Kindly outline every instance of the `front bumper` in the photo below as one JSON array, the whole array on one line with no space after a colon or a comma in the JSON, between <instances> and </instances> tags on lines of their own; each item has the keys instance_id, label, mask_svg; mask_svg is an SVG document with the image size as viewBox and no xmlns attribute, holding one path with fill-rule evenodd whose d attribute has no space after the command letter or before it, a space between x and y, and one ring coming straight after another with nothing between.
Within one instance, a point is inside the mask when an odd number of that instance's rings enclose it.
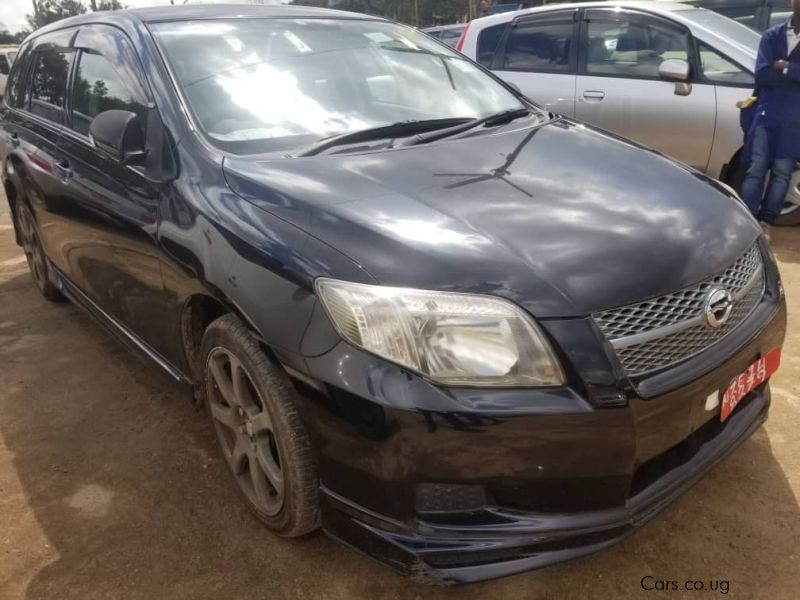
<instances>
[{"instance_id":1,"label":"front bumper","mask_svg":"<svg viewBox=\"0 0 800 600\"><path fill-rule=\"evenodd\" d=\"M446 390L344 343L316 358L280 357L301 393L302 413L315 446L322 487L322 525L328 533L351 546L419 578L440 583L470 582L503 576L592 553L618 541L649 520L745 440L767 419L770 401L768 384L750 393L723 425L719 420L719 408L708 410L705 403L757 358L783 343L787 311L775 277L770 278L768 293L748 324L674 373L671 390L660 373L658 382L629 382L601 351L587 351L589 323L544 324L559 346L579 349L564 360L570 369L570 387L550 390ZM587 343L562 344L565 334L579 341Z\"/></svg>"}]
</instances>

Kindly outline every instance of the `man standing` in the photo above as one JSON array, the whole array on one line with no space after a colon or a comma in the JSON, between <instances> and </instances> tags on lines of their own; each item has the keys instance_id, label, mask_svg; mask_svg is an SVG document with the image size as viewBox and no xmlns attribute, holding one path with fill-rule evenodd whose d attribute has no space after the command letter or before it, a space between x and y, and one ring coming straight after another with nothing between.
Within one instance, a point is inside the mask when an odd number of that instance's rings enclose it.
<instances>
[{"instance_id":1,"label":"man standing","mask_svg":"<svg viewBox=\"0 0 800 600\"><path fill-rule=\"evenodd\" d=\"M744 158L749 164L742 187L742 197L752 213L761 223L768 238L769 227L780 214L788 191L793 171L800 157L800 0L790 0L793 14L789 22L771 28L763 34L756 63L756 81L755 94L758 98L753 121L746 135ZM770 183L765 194L764 187L766 176L771 169Z\"/></svg>"}]
</instances>

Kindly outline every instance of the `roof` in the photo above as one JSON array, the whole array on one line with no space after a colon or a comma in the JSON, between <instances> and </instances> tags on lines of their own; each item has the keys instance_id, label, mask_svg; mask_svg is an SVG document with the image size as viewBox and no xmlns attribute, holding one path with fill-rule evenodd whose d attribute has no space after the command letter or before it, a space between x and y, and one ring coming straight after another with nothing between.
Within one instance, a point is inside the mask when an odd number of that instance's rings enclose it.
<instances>
[{"instance_id":1,"label":"roof","mask_svg":"<svg viewBox=\"0 0 800 600\"><path fill-rule=\"evenodd\" d=\"M107 23L117 21L153 23L157 22L187 20L198 20L228 18L318 18L386 20L379 17L339 10L291 5L218 4L191 4L187 5L149 7L145 8L134 8L116 11L91 12L57 21L33 32L29 38L60 29L93 23Z\"/></svg>"}]
</instances>

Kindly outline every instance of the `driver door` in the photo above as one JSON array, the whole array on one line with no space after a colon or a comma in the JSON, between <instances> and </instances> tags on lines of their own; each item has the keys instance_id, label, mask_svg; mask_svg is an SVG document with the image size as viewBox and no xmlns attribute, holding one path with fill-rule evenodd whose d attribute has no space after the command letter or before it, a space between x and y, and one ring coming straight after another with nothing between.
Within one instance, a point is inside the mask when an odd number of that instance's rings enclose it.
<instances>
[{"instance_id":1,"label":"driver door","mask_svg":"<svg viewBox=\"0 0 800 600\"><path fill-rule=\"evenodd\" d=\"M716 114L715 86L698 82L691 71L688 82L667 81L659 75L659 66L667 59L678 59L693 65L692 36L681 26L662 18L638 12L613 9L592 9L586 11L582 25L578 75L576 85L576 118L613 132L660 151L702 171L707 169L714 135Z\"/></svg>"}]
</instances>

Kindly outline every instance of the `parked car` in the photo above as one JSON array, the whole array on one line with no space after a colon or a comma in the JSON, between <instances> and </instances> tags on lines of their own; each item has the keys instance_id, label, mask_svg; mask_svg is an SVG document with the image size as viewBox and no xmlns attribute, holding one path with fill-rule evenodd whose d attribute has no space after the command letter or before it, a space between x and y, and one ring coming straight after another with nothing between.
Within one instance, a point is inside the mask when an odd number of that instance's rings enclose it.
<instances>
[{"instance_id":1,"label":"parked car","mask_svg":"<svg viewBox=\"0 0 800 600\"><path fill-rule=\"evenodd\" d=\"M760 38L757 33L717 13L676 3L615 1L547 6L472 20L456 48L519 88L529 98L552 111L598 126L670 155L700 171L734 186L741 180L745 167L740 160L743 139L737 102L751 95L754 85L754 65ZM800 169L795 173L778 225L800 224Z\"/></svg>"},{"instance_id":2,"label":"parked car","mask_svg":"<svg viewBox=\"0 0 800 600\"><path fill-rule=\"evenodd\" d=\"M11 64L12 64L17 50L16 46L0 46L0 99L3 96L6 84L7 77L9 73Z\"/></svg>"},{"instance_id":3,"label":"parked car","mask_svg":"<svg viewBox=\"0 0 800 600\"><path fill-rule=\"evenodd\" d=\"M791 11L788 4L788 0L689 0L690 4L717 12L735 20L740 23L761 32L775 25L787 22L791 16Z\"/></svg>"},{"instance_id":4,"label":"parked car","mask_svg":"<svg viewBox=\"0 0 800 600\"><path fill-rule=\"evenodd\" d=\"M26 39L13 66L0 124L2 178L17 235L38 288L48 300L65 296L85 309L130 348L194 390L209 414L221 451L247 504L271 531L293 537L321 526L332 536L425 580L463 582L505 575L594 552L615 543L648 520L759 428L770 406L769 377L778 366L787 313L777 266L756 223L732 190L662 155L534 106L501 80L416 29L374 17L305 7L187 5L90 14L52 23Z\"/></svg>"},{"instance_id":5,"label":"parked car","mask_svg":"<svg viewBox=\"0 0 800 600\"><path fill-rule=\"evenodd\" d=\"M422 30L424 32L454 48L465 26L463 23L461 24L455 24L430 27Z\"/></svg>"}]
</instances>

